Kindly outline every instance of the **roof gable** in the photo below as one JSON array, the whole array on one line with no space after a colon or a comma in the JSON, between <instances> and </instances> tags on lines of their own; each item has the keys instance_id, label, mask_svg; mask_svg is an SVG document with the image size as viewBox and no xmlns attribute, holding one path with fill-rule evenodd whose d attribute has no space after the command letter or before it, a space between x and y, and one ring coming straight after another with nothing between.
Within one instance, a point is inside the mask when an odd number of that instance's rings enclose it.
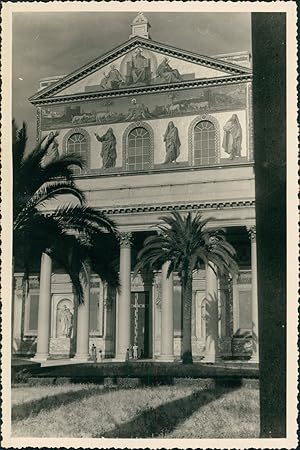
<instances>
[{"instance_id":1,"label":"roof gable","mask_svg":"<svg viewBox=\"0 0 300 450\"><path fill-rule=\"evenodd\" d=\"M31 97L30 100L34 102L48 98L102 91L119 90L125 88L178 83L194 80L249 74L251 70L237 65L212 58L195 54L139 37L135 37L125 43L77 70L55 83L49 86Z\"/></svg>"}]
</instances>

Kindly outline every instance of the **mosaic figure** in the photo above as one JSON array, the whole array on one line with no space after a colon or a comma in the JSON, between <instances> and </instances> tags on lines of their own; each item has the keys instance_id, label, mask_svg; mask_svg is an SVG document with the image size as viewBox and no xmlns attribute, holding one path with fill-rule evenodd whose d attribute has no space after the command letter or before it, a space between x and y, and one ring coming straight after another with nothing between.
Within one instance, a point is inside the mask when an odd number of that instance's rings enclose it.
<instances>
[{"instance_id":1,"label":"mosaic figure","mask_svg":"<svg viewBox=\"0 0 300 450\"><path fill-rule=\"evenodd\" d=\"M165 82L170 83L183 80L178 70L176 69L172 69L169 63L169 62L168 58L164 58L162 62L159 65L157 69L157 75L161 80Z\"/></svg>"},{"instance_id":2,"label":"mosaic figure","mask_svg":"<svg viewBox=\"0 0 300 450\"><path fill-rule=\"evenodd\" d=\"M101 136L99 136L96 132L95 135L96 139L100 142L102 142L102 149L100 154L102 158L102 160L103 168L107 169L105 168L115 167L117 157L116 146L116 139L112 128L109 128L105 134Z\"/></svg>"},{"instance_id":3,"label":"mosaic figure","mask_svg":"<svg viewBox=\"0 0 300 450\"><path fill-rule=\"evenodd\" d=\"M146 84L150 82L151 78L151 60L147 58L142 55L142 50L138 49L132 57L131 61L127 62L127 75L126 80L128 84L144 83Z\"/></svg>"},{"instance_id":4,"label":"mosaic figure","mask_svg":"<svg viewBox=\"0 0 300 450\"><path fill-rule=\"evenodd\" d=\"M165 159L164 164L175 162L180 153L180 147L181 143L179 138L178 129L174 124L173 121L170 121L167 127L167 129L164 135L164 140L166 148L166 155Z\"/></svg>"},{"instance_id":5,"label":"mosaic figure","mask_svg":"<svg viewBox=\"0 0 300 450\"><path fill-rule=\"evenodd\" d=\"M237 115L233 114L227 122L223 128L224 132L223 140L222 145L226 153L230 155L230 160L241 156L242 131L242 129Z\"/></svg>"}]
</instances>

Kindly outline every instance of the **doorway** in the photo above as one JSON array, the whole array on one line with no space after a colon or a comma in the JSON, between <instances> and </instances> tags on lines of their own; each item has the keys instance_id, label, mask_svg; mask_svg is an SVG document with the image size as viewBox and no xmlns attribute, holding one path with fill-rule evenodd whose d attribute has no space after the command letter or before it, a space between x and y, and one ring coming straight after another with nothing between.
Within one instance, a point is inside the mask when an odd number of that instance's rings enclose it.
<instances>
[{"instance_id":1,"label":"doorway","mask_svg":"<svg viewBox=\"0 0 300 450\"><path fill-rule=\"evenodd\" d=\"M149 331L150 329L150 320L149 297L149 292L131 292L131 325L130 344L132 347L135 343L138 348L138 358L142 359L151 357L150 352L150 341L149 343L150 335Z\"/></svg>"}]
</instances>

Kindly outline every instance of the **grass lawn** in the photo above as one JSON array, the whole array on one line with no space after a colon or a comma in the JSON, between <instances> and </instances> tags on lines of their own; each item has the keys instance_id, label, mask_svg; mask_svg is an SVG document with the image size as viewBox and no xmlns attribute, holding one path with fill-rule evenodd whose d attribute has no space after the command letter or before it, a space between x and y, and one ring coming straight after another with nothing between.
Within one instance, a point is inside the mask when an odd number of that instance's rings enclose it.
<instances>
[{"instance_id":1,"label":"grass lawn","mask_svg":"<svg viewBox=\"0 0 300 450\"><path fill-rule=\"evenodd\" d=\"M259 437L259 390L243 387L234 389L230 388L201 389L196 386L173 386L139 387L130 389L118 388L107 388L100 385L66 384L65 385L33 386L15 386L12 390L12 436L17 437L98 437L145 438L250 438Z\"/></svg>"}]
</instances>

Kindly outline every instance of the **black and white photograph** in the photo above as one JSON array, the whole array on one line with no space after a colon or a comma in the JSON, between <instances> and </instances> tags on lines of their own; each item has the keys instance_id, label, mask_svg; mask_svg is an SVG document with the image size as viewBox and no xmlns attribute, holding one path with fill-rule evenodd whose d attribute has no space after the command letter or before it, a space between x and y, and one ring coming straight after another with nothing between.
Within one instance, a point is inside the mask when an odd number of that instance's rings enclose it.
<instances>
[{"instance_id":1,"label":"black and white photograph","mask_svg":"<svg viewBox=\"0 0 300 450\"><path fill-rule=\"evenodd\" d=\"M3 448L39 447L112 448L297 448L297 208L297 78L296 3L292 2L104 2L3 2L2 26L2 248Z\"/></svg>"}]
</instances>

